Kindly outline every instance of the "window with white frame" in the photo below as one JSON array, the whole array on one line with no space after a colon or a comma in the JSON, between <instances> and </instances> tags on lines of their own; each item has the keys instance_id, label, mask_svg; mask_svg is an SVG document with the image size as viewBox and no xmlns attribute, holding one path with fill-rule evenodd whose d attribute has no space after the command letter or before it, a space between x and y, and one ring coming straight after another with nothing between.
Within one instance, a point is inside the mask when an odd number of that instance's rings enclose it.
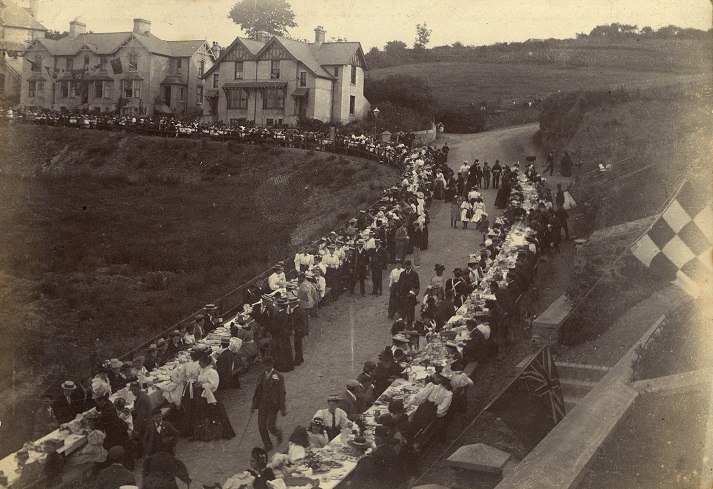
<instances>
[{"instance_id":1,"label":"window with white frame","mask_svg":"<svg viewBox=\"0 0 713 489\"><path fill-rule=\"evenodd\" d=\"M141 80L121 80L121 88L122 96L128 98L140 98Z\"/></svg>"},{"instance_id":2,"label":"window with white frame","mask_svg":"<svg viewBox=\"0 0 713 489\"><path fill-rule=\"evenodd\" d=\"M236 61L235 63L234 76L235 79L243 79L244 67L244 62L242 61Z\"/></svg>"}]
</instances>

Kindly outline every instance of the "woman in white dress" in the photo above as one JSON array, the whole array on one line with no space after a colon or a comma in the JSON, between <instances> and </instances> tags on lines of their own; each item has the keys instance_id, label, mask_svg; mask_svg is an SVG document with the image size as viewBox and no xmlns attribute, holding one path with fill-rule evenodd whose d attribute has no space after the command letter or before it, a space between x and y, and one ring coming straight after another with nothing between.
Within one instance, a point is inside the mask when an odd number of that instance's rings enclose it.
<instances>
[{"instance_id":1,"label":"woman in white dress","mask_svg":"<svg viewBox=\"0 0 713 489\"><path fill-rule=\"evenodd\" d=\"M204 423L208 421L215 423L219 423L222 429L220 435L222 439L230 439L235 437L235 433L222 403L216 399L215 393L219 385L219 376L213 365L213 361L211 355L207 353L199 358L198 363L200 368L200 372L197 383L197 391L201 392L197 401L196 412L196 418L199 422Z\"/></svg>"}]
</instances>

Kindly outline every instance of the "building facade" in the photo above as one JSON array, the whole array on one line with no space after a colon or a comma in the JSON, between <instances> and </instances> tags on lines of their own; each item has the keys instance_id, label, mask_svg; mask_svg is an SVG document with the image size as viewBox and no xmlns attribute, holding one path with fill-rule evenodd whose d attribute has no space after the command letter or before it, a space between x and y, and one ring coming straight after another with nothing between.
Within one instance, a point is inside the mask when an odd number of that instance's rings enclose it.
<instances>
[{"instance_id":1,"label":"building facade","mask_svg":"<svg viewBox=\"0 0 713 489\"><path fill-rule=\"evenodd\" d=\"M38 0L30 1L30 8L22 8L11 0L0 0L0 50L2 54L0 61L0 97L15 97L19 96L22 80L22 68L23 63L21 55L27 45L35 39L44 36L47 29L36 20L38 4Z\"/></svg>"},{"instance_id":2,"label":"building facade","mask_svg":"<svg viewBox=\"0 0 713 489\"><path fill-rule=\"evenodd\" d=\"M239 124L252 120L257 126L295 126L300 118L316 119L329 123L345 123L362 119L371 108L364 95L364 79L368 70L360 42L324 42L326 32L320 26L315 31L315 42L309 43L269 35L263 32L257 34L256 39L238 38L224 50L214 65L205 73L207 102L204 107L204 120L210 122L222 122L226 124Z\"/></svg>"},{"instance_id":3,"label":"building facade","mask_svg":"<svg viewBox=\"0 0 713 489\"><path fill-rule=\"evenodd\" d=\"M85 24L75 21L70 23L69 36L58 40L39 38L34 40L24 52L23 81L21 88L21 102L22 106L64 111L78 109L97 112L118 112L124 115L137 115L156 116L162 115L187 116L198 116L203 113L204 89L203 74L212 67L218 46L211 47L205 40L165 41L150 33L150 21L135 18L132 32L102 33L87 33Z\"/></svg>"}]
</instances>

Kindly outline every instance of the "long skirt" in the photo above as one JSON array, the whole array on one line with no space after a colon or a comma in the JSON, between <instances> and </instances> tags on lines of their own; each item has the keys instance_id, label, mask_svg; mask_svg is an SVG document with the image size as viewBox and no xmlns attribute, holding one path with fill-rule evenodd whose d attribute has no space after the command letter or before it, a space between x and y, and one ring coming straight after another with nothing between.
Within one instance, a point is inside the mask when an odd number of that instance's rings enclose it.
<instances>
[{"instance_id":1,"label":"long skirt","mask_svg":"<svg viewBox=\"0 0 713 489\"><path fill-rule=\"evenodd\" d=\"M229 439L234 438L236 434L228 417L227 413L223 404L219 399L213 404L209 404L205 398L199 397L196 404L196 415L197 423L204 423L205 425L206 420L216 422L220 424L221 430L220 434L222 439Z\"/></svg>"},{"instance_id":2,"label":"long skirt","mask_svg":"<svg viewBox=\"0 0 713 489\"><path fill-rule=\"evenodd\" d=\"M180 429L181 435L187 437L193 435L196 422L196 407L197 399L200 393L200 388L198 388L194 382L187 382L184 386L180 409L181 414L180 419Z\"/></svg>"},{"instance_id":3,"label":"long skirt","mask_svg":"<svg viewBox=\"0 0 713 489\"><path fill-rule=\"evenodd\" d=\"M423 430L436 418L437 412L437 407L435 403L429 401L425 401L420 404L414 413L412 419L409 424L409 430L412 437L417 435L419 431Z\"/></svg>"},{"instance_id":4,"label":"long skirt","mask_svg":"<svg viewBox=\"0 0 713 489\"><path fill-rule=\"evenodd\" d=\"M498 189L495 201L494 206L499 209L504 209L507 205L509 197L509 190L504 186Z\"/></svg>"}]
</instances>

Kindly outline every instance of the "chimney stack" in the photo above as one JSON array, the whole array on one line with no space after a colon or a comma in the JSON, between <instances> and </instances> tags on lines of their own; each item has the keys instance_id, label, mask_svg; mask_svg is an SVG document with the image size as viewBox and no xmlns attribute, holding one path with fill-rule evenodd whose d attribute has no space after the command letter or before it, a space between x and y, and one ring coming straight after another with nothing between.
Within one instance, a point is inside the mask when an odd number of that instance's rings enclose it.
<instances>
[{"instance_id":1,"label":"chimney stack","mask_svg":"<svg viewBox=\"0 0 713 489\"><path fill-rule=\"evenodd\" d=\"M268 41L271 37L270 33L266 31L257 31L255 37L258 42L267 43Z\"/></svg>"},{"instance_id":2,"label":"chimney stack","mask_svg":"<svg viewBox=\"0 0 713 489\"><path fill-rule=\"evenodd\" d=\"M33 18L37 19L38 16L39 0L30 0L29 5L29 12Z\"/></svg>"},{"instance_id":3,"label":"chimney stack","mask_svg":"<svg viewBox=\"0 0 713 489\"><path fill-rule=\"evenodd\" d=\"M326 32L322 26L316 26L318 27L314 29L315 35L315 39L314 43L318 48L323 42L324 44L325 40Z\"/></svg>"},{"instance_id":4,"label":"chimney stack","mask_svg":"<svg viewBox=\"0 0 713 489\"><path fill-rule=\"evenodd\" d=\"M139 18L135 18L133 22L134 22L133 33L137 35L149 35L150 31L151 22L147 20Z\"/></svg>"},{"instance_id":5,"label":"chimney stack","mask_svg":"<svg viewBox=\"0 0 713 489\"><path fill-rule=\"evenodd\" d=\"M86 34L86 24L75 20L70 22L69 33L69 37L75 38L82 34Z\"/></svg>"},{"instance_id":6,"label":"chimney stack","mask_svg":"<svg viewBox=\"0 0 713 489\"><path fill-rule=\"evenodd\" d=\"M212 45L211 50L214 55L216 59L220 57L221 52L221 48L218 44L218 42L214 41Z\"/></svg>"}]
</instances>

